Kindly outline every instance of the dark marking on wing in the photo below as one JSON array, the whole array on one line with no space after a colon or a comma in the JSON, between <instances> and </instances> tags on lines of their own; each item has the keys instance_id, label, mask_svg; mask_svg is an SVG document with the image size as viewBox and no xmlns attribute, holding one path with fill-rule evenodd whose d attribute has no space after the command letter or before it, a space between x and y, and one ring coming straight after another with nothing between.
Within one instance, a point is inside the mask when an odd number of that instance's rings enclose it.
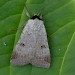
<instances>
[{"instance_id":1,"label":"dark marking on wing","mask_svg":"<svg viewBox=\"0 0 75 75\"><path fill-rule=\"evenodd\" d=\"M44 61L48 62L49 64L50 62L50 56L49 55L44 57Z\"/></svg>"},{"instance_id":2,"label":"dark marking on wing","mask_svg":"<svg viewBox=\"0 0 75 75\"><path fill-rule=\"evenodd\" d=\"M24 47L26 45L23 43L19 43L19 45Z\"/></svg>"},{"instance_id":3,"label":"dark marking on wing","mask_svg":"<svg viewBox=\"0 0 75 75\"><path fill-rule=\"evenodd\" d=\"M15 51L14 51L11 57L11 59L16 59L18 55L19 54Z\"/></svg>"},{"instance_id":4,"label":"dark marking on wing","mask_svg":"<svg viewBox=\"0 0 75 75\"><path fill-rule=\"evenodd\" d=\"M44 45L42 45L41 48L46 48L46 46Z\"/></svg>"}]
</instances>

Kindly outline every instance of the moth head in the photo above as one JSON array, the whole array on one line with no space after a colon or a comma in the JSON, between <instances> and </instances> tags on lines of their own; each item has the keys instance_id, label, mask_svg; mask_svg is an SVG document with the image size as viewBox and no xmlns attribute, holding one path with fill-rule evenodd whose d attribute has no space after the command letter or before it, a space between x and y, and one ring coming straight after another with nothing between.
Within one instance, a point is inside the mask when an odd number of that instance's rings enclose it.
<instances>
[{"instance_id":1,"label":"moth head","mask_svg":"<svg viewBox=\"0 0 75 75\"><path fill-rule=\"evenodd\" d=\"M40 20L42 20L42 15L38 14L34 14L30 19L36 19L36 18Z\"/></svg>"}]
</instances>

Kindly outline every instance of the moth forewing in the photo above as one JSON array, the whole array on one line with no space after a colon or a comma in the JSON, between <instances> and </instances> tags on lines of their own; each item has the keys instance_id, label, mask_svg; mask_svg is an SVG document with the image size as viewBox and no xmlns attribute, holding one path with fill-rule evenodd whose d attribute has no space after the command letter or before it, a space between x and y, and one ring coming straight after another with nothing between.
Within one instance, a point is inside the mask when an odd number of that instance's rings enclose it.
<instances>
[{"instance_id":1,"label":"moth forewing","mask_svg":"<svg viewBox=\"0 0 75 75\"><path fill-rule=\"evenodd\" d=\"M19 40L16 45L14 49L11 57L11 62L10 60L11 64L18 65L23 65L31 63L33 65L37 66L38 67L49 68L50 64L50 53L48 43L47 36L43 21L37 17L36 16L28 20L28 21L26 25L23 30L23 32L22 32Z\"/></svg>"}]
</instances>

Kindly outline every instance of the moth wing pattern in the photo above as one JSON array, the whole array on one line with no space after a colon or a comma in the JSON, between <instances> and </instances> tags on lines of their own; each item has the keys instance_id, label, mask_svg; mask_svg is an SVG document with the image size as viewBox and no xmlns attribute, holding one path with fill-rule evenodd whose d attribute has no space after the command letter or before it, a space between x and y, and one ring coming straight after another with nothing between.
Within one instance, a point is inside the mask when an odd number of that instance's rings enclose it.
<instances>
[{"instance_id":1,"label":"moth wing pattern","mask_svg":"<svg viewBox=\"0 0 75 75\"><path fill-rule=\"evenodd\" d=\"M44 25L43 21L38 19L33 19L35 20L29 19L25 27L24 28L20 38L18 42L17 43L17 44L14 49L11 57L11 61L9 61L13 64L18 65L23 65L31 63L33 65L37 66L38 67L49 68L50 64L50 53L48 44L46 31Z\"/></svg>"},{"instance_id":2,"label":"moth wing pattern","mask_svg":"<svg viewBox=\"0 0 75 75\"><path fill-rule=\"evenodd\" d=\"M50 64L50 53L48 43L46 31L44 25L43 21L41 20L36 19L35 21L34 30L36 38L36 42L35 47L36 47L34 57L32 61L32 64L36 66L45 68L49 68Z\"/></svg>"},{"instance_id":3,"label":"moth wing pattern","mask_svg":"<svg viewBox=\"0 0 75 75\"><path fill-rule=\"evenodd\" d=\"M19 41L17 43L13 51L12 55L11 55L11 59L10 62L11 64L14 64L14 65L24 65L27 64L31 62L31 59L33 58L33 53L34 53L34 45L35 45L35 36L34 37L33 26L32 25L34 25L34 23L32 22L32 20L30 20L27 22L26 26L24 27L23 32L21 34ZM32 25L31 24L32 24Z\"/></svg>"}]
</instances>

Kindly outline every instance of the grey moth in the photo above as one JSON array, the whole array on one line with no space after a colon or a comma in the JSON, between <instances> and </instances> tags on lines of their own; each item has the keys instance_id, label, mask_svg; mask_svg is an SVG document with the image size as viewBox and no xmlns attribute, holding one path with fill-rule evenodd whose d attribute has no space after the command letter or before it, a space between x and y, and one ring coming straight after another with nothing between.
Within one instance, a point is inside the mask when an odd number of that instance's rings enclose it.
<instances>
[{"instance_id":1,"label":"grey moth","mask_svg":"<svg viewBox=\"0 0 75 75\"><path fill-rule=\"evenodd\" d=\"M29 19L26 24L26 25L23 30L21 34L20 38L17 43L16 46L15 46L11 56L10 63L14 65L21 65L19 66L25 65L30 63L31 64L37 67L49 68L50 64L50 52L48 44L47 36L46 31L44 25L44 23L39 16L35 15Z\"/></svg>"}]
</instances>

